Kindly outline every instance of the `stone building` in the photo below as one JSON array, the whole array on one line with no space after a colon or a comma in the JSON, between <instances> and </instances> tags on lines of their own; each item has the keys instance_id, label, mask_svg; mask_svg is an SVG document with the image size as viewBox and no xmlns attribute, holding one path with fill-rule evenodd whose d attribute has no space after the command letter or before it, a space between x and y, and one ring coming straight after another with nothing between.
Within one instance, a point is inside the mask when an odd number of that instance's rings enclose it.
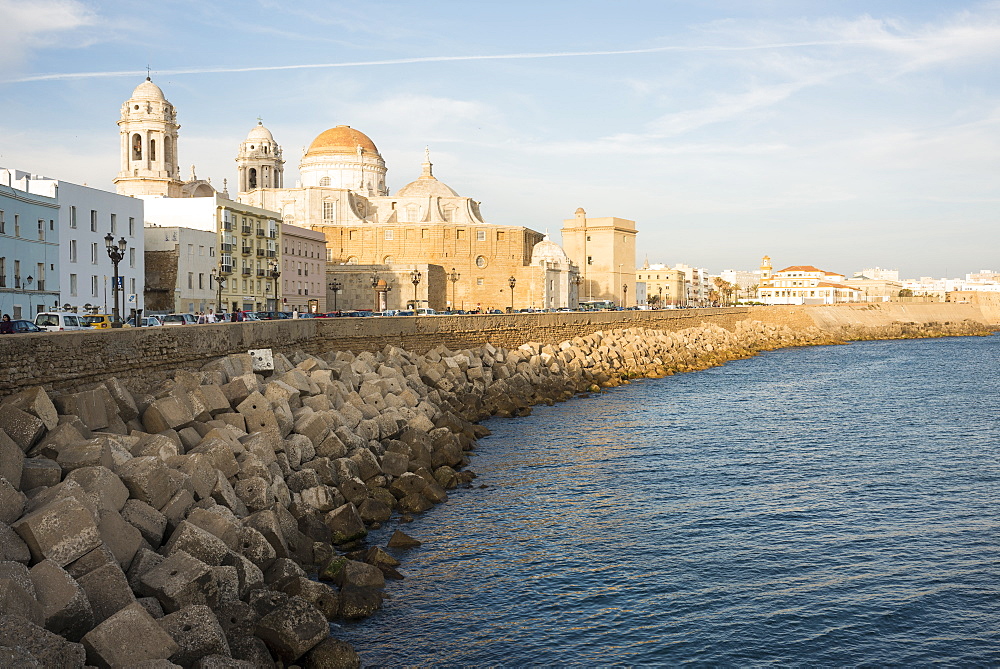
<instances>
[{"instance_id":1,"label":"stone building","mask_svg":"<svg viewBox=\"0 0 1000 669\"><path fill-rule=\"evenodd\" d=\"M583 279L579 291L581 301L608 300L623 306L634 302L635 292L635 241L637 232L634 221L613 217L589 218L583 208L577 208L574 218L565 220L562 230L563 245L569 258L579 267Z\"/></svg>"},{"instance_id":2,"label":"stone building","mask_svg":"<svg viewBox=\"0 0 1000 669\"><path fill-rule=\"evenodd\" d=\"M481 309L509 307L513 281L514 308L568 306L576 267L564 256L553 260L549 242L540 251L538 262L533 262L535 247L544 241L544 235L523 226L486 223L478 201L461 195L434 176L432 163L426 154L420 176L391 195L386 184L387 168L373 140L349 126L336 126L317 135L300 162L300 184L293 188L252 186L250 180L240 180L239 201L280 213L284 222L324 233L330 272L340 265L363 268L336 271L338 278L353 270L359 274L356 283L364 285L370 267L399 268L405 272L419 266L436 266L441 269L426 273L426 306L439 310L448 308ZM272 150L273 159L256 163L257 170L279 173L279 155Z\"/></svg>"},{"instance_id":3,"label":"stone building","mask_svg":"<svg viewBox=\"0 0 1000 669\"><path fill-rule=\"evenodd\" d=\"M282 263L281 268L281 311L323 313L327 312L326 281L326 249L325 236L320 232L282 223L281 228Z\"/></svg>"}]
</instances>

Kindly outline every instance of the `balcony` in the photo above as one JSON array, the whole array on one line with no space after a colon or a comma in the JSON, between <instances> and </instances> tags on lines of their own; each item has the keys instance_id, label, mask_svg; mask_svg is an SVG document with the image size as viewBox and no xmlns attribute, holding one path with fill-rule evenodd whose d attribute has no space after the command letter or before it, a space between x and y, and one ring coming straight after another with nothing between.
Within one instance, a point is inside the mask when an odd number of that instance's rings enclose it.
<instances>
[{"instance_id":1,"label":"balcony","mask_svg":"<svg viewBox=\"0 0 1000 669\"><path fill-rule=\"evenodd\" d=\"M243 225L241 229L242 230L242 234L246 234L247 235L252 234L253 228L250 226Z\"/></svg>"},{"instance_id":2,"label":"balcony","mask_svg":"<svg viewBox=\"0 0 1000 669\"><path fill-rule=\"evenodd\" d=\"M232 222L223 222L223 227L221 228L225 231L232 231L234 227Z\"/></svg>"},{"instance_id":3,"label":"balcony","mask_svg":"<svg viewBox=\"0 0 1000 669\"><path fill-rule=\"evenodd\" d=\"M228 274L232 273L233 269L233 265L228 265L224 264L220 266L221 272L224 274Z\"/></svg>"},{"instance_id":4,"label":"balcony","mask_svg":"<svg viewBox=\"0 0 1000 669\"><path fill-rule=\"evenodd\" d=\"M241 250L243 255L251 255L253 252L253 247L245 246L243 246Z\"/></svg>"},{"instance_id":5,"label":"balcony","mask_svg":"<svg viewBox=\"0 0 1000 669\"><path fill-rule=\"evenodd\" d=\"M272 250L268 250L267 253L267 257L271 258L275 258L276 256L276 251Z\"/></svg>"},{"instance_id":6,"label":"balcony","mask_svg":"<svg viewBox=\"0 0 1000 669\"><path fill-rule=\"evenodd\" d=\"M256 232L257 237L265 237L265 232L262 228L258 228L257 227Z\"/></svg>"},{"instance_id":7,"label":"balcony","mask_svg":"<svg viewBox=\"0 0 1000 669\"><path fill-rule=\"evenodd\" d=\"M263 269L257 269L257 277L264 277L265 275L265 270Z\"/></svg>"},{"instance_id":8,"label":"balcony","mask_svg":"<svg viewBox=\"0 0 1000 669\"><path fill-rule=\"evenodd\" d=\"M276 239L277 237L277 230L269 230L267 234L267 237L271 239Z\"/></svg>"},{"instance_id":9,"label":"balcony","mask_svg":"<svg viewBox=\"0 0 1000 669\"><path fill-rule=\"evenodd\" d=\"M265 250L263 249L258 248L257 251L257 256L260 257L264 257L265 255Z\"/></svg>"},{"instance_id":10,"label":"balcony","mask_svg":"<svg viewBox=\"0 0 1000 669\"><path fill-rule=\"evenodd\" d=\"M231 253L233 250L234 245L232 244L223 243L222 245L221 243L221 250L223 254Z\"/></svg>"},{"instance_id":11,"label":"balcony","mask_svg":"<svg viewBox=\"0 0 1000 669\"><path fill-rule=\"evenodd\" d=\"M242 268L242 275L246 277L251 275L251 269L247 267L243 267L245 268Z\"/></svg>"}]
</instances>

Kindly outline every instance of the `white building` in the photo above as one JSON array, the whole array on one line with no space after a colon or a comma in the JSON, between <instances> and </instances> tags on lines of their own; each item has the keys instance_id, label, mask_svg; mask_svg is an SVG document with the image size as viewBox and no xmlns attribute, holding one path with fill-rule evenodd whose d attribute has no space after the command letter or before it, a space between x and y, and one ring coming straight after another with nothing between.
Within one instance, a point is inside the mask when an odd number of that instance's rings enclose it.
<instances>
[{"instance_id":1,"label":"white building","mask_svg":"<svg viewBox=\"0 0 1000 669\"><path fill-rule=\"evenodd\" d=\"M685 304L692 306L704 306L708 304L709 300L709 293L713 288L709 282L707 269L694 267L680 263L674 265L673 269L685 272L687 294Z\"/></svg>"},{"instance_id":2,"label":"white building","mask_svg":"<svg viewBox=\"0 0 1000 669\"><path fill-rule=\"evenodd\" d=\"M894 282L899 282L899 274L898 270L891 270L875 267L863 269L854 273L854 278L865 278L873 280L889 281Z\"/></svg>"},{"instance_id":3,"label":"white building","mask_svg":"<svg viewBox=\"0 0 1000 669\"><path fill-rule=\"evenodd\" d=\"M218 310L218 293L213 270L217 271L218 264L215 252L216 244L216 233L185 227L170 227L148 226L145 231L145 253L147 260L147 277L146 294L150 313L206 313L209 309Z\"/></svg>"},{"instance_id":4,"label":"white building","mask_svg":"<svg viewBox=\"0 0 1000 669\"><path fill-rule=\"evenodd\" d=\"M736 292L734 295L734 300L738 300L751 299L760 283L761 272L758 270L739 270L727 269L720 272L720 278L736 287Z\"/></svg>"},{"instance_id":5,"label":"white building","mask_svg":"<svg viewBox=\"0 0 1000 669\"><path fill-rule=\"evenodd\" d=\"M112 313L114 304L114 267L107 250L106 235L111 234L116 244L125 241L125 254L118 267L122 319L127 318L132 308L143 308L144 265L143 204L142 200L46 177L16 172L13 177L23 190L52 198L59 204L58 224L59 256L57 263L49 263L53 279L58 272L59 304L61 308L79 311L94 310L104 313Z\"/></svg>"},{"instance_id":6,"label":"white building","mask_svg":"<svg viewBox=\"0 0 1000 669\"><path fill-rule=\"evenodd\" d=\"M844 284L845 276L841 274L825 271L812 266L791 266L773 273L765 285L761 286L758 292L758 300L769 305L829 304L861 301L863 290Z\"/></svg>"}]
</instances>

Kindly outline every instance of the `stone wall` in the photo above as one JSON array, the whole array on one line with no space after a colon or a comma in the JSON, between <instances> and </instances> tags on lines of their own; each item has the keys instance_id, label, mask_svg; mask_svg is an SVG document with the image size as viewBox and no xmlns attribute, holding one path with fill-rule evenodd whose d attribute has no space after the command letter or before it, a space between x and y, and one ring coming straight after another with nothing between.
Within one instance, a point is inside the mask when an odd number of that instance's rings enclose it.
<instances>
[{"instance_id":1,"label":"stone wall","mask_svg":"<svg viewBox=\"0 0 1000 669\"><path fill-rule=\"evenodd\" d=\"M713 309L579 313L575 312L522 314L379 318L306 319L288 321L36 334L0 337L0 396L36 385L58 390L73 388L114 376L134 384L153 383L172 370L199 367L206 359L259 348L269 348L279 352L301 351L315 353L332 350L379 351L389 344L422 354L440 343L455 350L486 344L512 349L528 342L559 342L600 331L632 326L673 332L706 323L732 330L739 321L753 320L800 330L814 326L838 334L845 325L876 327L899 323L944 323L971 320L989 322L975 304L887 305L852 305L821 307L738 307Z\"/></svg>"}]
</instances>

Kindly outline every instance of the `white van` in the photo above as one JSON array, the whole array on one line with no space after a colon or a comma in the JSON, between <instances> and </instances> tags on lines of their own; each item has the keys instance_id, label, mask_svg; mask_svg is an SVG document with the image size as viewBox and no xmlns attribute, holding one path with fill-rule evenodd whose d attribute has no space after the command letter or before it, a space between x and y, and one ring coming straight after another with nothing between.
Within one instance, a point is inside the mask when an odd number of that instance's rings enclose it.
<instances>
[{"instance_id":1,"label":"white van","mask_svg":"<svg viewBox=\"0 0 1000 669\"><path fill-rule=\"evenodd\" d=\"M437 314L436 310L428 308L416 308L416 315L435 315Z\"/></svg>"},{"instance_id":2,"label":"white van","mask_svg":"<svg viewBox=\"0 0 1000 669\"><path fill-rule=\"evenodd\" d=\"M88 327L77 314L61 312L41 312L36 315L34 322L36 325L44 330L51 331L78 330L86 330Z\"/></svg>"}]
</instances>

